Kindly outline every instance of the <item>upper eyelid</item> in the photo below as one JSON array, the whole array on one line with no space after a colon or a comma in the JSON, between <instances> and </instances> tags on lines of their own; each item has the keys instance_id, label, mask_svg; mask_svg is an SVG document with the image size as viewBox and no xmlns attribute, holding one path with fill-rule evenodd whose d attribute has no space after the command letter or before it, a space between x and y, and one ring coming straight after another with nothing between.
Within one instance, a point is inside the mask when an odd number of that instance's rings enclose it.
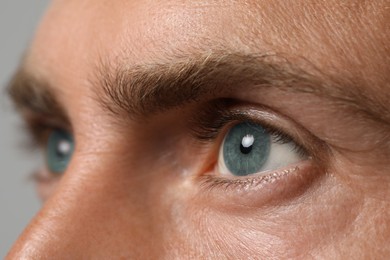
<instances>
[{"instance_id":1,"label":"upper eyelid","mask_svg":"<svg viewBox=\"0 0 390 260\"><path fill-rule=\"evenodd\" d=\"M203 106L203 112L197 114L190 123L191 134L202 141L211 141L216 139L219 135L223 134L221 129L225 129L224 131L235 123L239 123L245 121L249 121L260 124L266 128L278 131L287 136L299 146L306 150L308 154L317 159L320 164L325 164L329 159L329 148L327 144L312 133L296 122L292 119L285 116L280 113L262 105L249 104L245 102L235 101L218 100ZM220 122L213 121L213 117L219 120L223 117L226 117Z\"/></svg>"},{"instance_id":2,"label":"upper eyelid","mask_svg":"<svg viewBox=\"0 0 390 260\"><path fill-rule=\"evenodd\" d=\"M33 146L41 146L45 145L48 134L52 131L56 129L62 129L68 132L73 132L72 127L68 120L64 119L62 115L50 115L50 116L34 112L36 111L30 111L27 109L22 112L22 116L25 122L25 129L28 133L29 137L33 140Z\"/></svg>"}]
</instances>

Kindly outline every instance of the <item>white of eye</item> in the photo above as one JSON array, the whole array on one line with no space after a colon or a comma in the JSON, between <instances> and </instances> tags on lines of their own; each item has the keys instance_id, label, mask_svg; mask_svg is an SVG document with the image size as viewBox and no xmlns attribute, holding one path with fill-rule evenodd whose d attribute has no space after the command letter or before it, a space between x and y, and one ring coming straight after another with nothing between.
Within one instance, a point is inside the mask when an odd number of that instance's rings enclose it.
<instances>
[{"instance_id":1,"label":"white of eye","mask_svg":"<svg viewBox=\"0 0 390 260\"><path fill-rule=\"evenodd\" d=\"M285 167L289 165L297 163L305 159L294 149L294 143L292 142L282 144L277 142L274 140L272 140L268 159L264 165L263 167L263 171L266 171L275 170L279 168Z\"/></svg>"}]
</instances>

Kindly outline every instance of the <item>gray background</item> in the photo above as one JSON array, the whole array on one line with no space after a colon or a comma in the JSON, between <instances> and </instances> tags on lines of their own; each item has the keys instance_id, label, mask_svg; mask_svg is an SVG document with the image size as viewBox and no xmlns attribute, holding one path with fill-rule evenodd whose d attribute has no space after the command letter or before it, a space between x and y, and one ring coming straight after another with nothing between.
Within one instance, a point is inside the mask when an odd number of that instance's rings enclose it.
<instances>
[{"instance_id":1,"label":"gray background","mask_svg":"<svg viewBox=\"0 0 390 260\"><path fill-rule=\"evenodd\" d=\"M36 196L33 185L28 179L29 174L37 167L38 163L34 157L32 152L23 151L22 146L23 139L22 123L14 111L5 93L5 84L17 66L21 56L32 38L38 22L50 0L35 0L31 1L21 0L0 0L0 104L0 259L3 259L9 248L29 221L40 208L40 204Z\"/></svg>"}]
</instances>

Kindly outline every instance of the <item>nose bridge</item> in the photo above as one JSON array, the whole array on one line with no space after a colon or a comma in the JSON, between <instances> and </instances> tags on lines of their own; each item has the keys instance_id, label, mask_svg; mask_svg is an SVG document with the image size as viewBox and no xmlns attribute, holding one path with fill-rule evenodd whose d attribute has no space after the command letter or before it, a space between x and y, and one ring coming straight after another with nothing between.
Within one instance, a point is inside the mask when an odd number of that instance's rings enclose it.
<instances>
[{"instance_id":1,"label":"nose bridge","mask_svg":"<svg viewBox=\"0 0 390 260\"><path fill-rule=\"evenodd\" d=\"M127 182L116 178L120 174L118 169L100 166L100 169L95 168L87 172L84 167L77 168L73 166L64 176L54 195L49 199L21 236L6 259L40 259L87 258L93 255L106 256L110 259L110 250L116 250L121 247L124 251L122 256L133 257L142 253L142 245L151 237L152 230L148 218L151 214L145 204L146 199L142 182L132 181Z\"/></svg>"}]
</instances>

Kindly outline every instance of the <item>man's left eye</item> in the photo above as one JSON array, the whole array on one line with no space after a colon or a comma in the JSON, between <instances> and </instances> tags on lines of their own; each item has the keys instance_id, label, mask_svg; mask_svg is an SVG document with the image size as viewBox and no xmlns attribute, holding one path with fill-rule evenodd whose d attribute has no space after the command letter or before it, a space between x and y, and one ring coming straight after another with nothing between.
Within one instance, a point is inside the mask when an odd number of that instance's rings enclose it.
<instances>
[{"instance_id":1,"label":"man's left eye","mask_svg":"<svg viewBox=\"0 0 390 260\"><path fill-rule=\"evenodd\" d=\"M298 145L289 138L276 132L274 133L268 130L259 124L248 122L242 122L232 127L225 137L219 153L218 164L218 172L223 175L240 176L245 176L258 173L280 169L307 159L307 155L301 152Z\"/></svg>"}]
</instances>

